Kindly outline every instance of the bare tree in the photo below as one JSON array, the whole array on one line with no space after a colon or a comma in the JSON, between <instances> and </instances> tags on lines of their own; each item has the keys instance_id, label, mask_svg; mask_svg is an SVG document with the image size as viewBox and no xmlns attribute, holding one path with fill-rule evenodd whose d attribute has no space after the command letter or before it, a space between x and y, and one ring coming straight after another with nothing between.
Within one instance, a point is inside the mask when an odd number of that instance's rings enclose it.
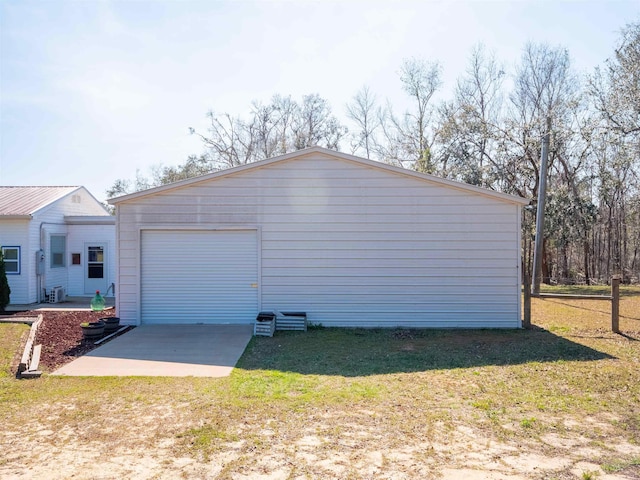
<instances>
[{"instance_id":1,"label":"bare tree","mask_svg":"<svg viewBox=\"0 0 640 480\"><path fill-rule=\"evenodd\" d=\"M299 109L298 103L293 100L290 96L274 95L272 99L272 104L274 107L274 112L277 116L277 123L278 127L276 132L278 143L276 153L278 155L290 152L293 148L291 144L291 134L292 126L298 113Z\"/></svg>"},{"instance_id":2,"label":"bare tree","mask_svg":"<svg viewBox=\"0 0 640 480\"><path fill-rule=\"evenodd\" d=\"M505 187L509 193L515 193L526 198L536 199L539 186L540 156L542 139L550 125L552 129L548 168L549 174L554 175L555 162L571 129L571 107L575 100L578 82L571 69L568 51L561 47L553 47L543 44L528 43L524 47L520 62L516 67L513 90L510 96L510 108L506 117L502 131L501 147L505 155L503 173ZM545 230L542 240L542 280L548 282L552 274L552 266L549 230ZM549 195L554 192L550 188Z\"/></svg>"},{"instance_id":3,"label":"bare tree","mask_svg":"<svg viewBox=\"0 0 640 480\"><path fill-rule=\"evenodd\" d=\"M605 62L604 70L597 68L588 81L588 93L601 122L592 130L591 135L598 147L595 152L597 166L594 178L597 190L598 222L594 233L592 246L598 260L592 265L593 270L607 276L613 273L622 273L625 281L634 275L640 278L640 267L637 260L640 242L640 217L637 213L640 196L640 86L640 23L632 23L622 29L621 36L613 56Z\"/></svg>"},{"instance_id":4,"label":"bare tree","mask_svg":"<svg viewBox=\"0 0 640 480\"><path fill-rule=\"evenodd\" d=\"M277 155L280 144L280 130L282 121L282 117L279 113L278 106L273 102L267 105L254 101L252 105L251 120L251 130L254 134L255 152L256 158L261 159L270 158Z\"/></svg>"},{"instance_id":5,"label":"bare tree","mask_svg":"<svg viewBox=\"0 0 640 480\"><path fill-rule=\"evenodd\" d=\"M502 130L503 148L507 156L504 172L508 191L527 197L534 197L537 193L541 139L546 130L547 118L551 118L553 127L552 146L550 158L550 166L554 163L556 149L553 141L558 138L557 132L563 129L570 112L570 106L576 92L578 82L570 67L570 59L567 50L563 48L553 48L547 45L530 43L525 46L514 80L515 87L510 96L511 107Z\"/></svg>"},{"instance_id":6,"label":"bare tree","mask_svg":"<svg viewBox=\"0 0 640 480\"><path fill-rule=\"evenodd\" d=\"M377 104L375 95L371 93L369 87L363 86L346 106L347 116L354 121L359 129L352 134L351 149L353 154L363 150L366 158L370 159L376 144L376 131L380 126L382 122L382 113L380 108Z\"/></svg>"},{"instance_id":7,"label":"bare tree","mask_svg":"<svg viewBox=\"0 0 640 480\"><path fill-rule=\"evenodd\" d=\"M200 137L205 147L205 155L211 162L213 168L229 168L312 146L319 145L332 149L337 149L347 130L332 113L328 101L316 94L304 95L301 103L297 103L288 96L275 95L268 105L253 101L250 119L245 120L227 113L221 114L207 113L210 123L207 134L201 134L191 127L190 132Z\"/></svg>"},{"instance_id":8,"label":"bare tree","mask_svg":"<svg viewBox=\"0 0 640 480\"><path fill-rule=\"evenodd\" d=\"M219 115L210 110L207 115L210 121L207 135L200 134L191 127L190 132L200 137L214 165L219 168L229 168L245 164L254 160L256 147L255 130L255 125L251 123L246 123L240 118L226 113Z\"/></svg>"},{"instance_id":9,"label":"bare tree","mask_svg":"<svg viewBox=\"0 0 640 480\"><path fill-rule=\"evenodd\" d=\"M190 155L182 165L165 167L159 166L154 168L150 179L143 176L137 171L135 182L119 178L107 192L108 198L201 175L213 171L242 165L311 146L319 145L332 149L338 149L341 139L346 135L347 130L332 113L329 103L317 94L303 96L302 103L298 103L289 96L274 95L269 103L263 104L254 100L248 120L228 113L218 114L210 110L207 114L210 124L205 134L197 132L193 127L189 129L190 133L198 136L202 141L205 150L201 155Z\"/></svg>"},{"instance_id":10,"label":"bare tree","mask_svg":"<svg viewBox=\"0 0 640 480\"><path fill-rule=\"evenodd\" d=\"M499 189L503 186L498 183L502 178L502 167L498 146L498 141L503 99L502 91L504 71L492 54L488 54L482 45L477 45L471 52L470 61L464 76L458 80L453 101L445 103L440 108L439 146L442 148L437 159L441 165L441 174L473 184Z\"/></svg>"},{"instance_id":11,"label":"bare tree","mask_svg":"<svg viewBox=\"0 0 640 480\"><path fill-rule=\"evenodd\" d=\"M607 121L610 129L613 129L626 136L640 137L640 23L634 23L626 26L622 31L621 39L615 51L614 57L607 60L604 73L598 67L589 82L590 91L595 107Z\"/></svg>"},{"instance_id":12,"label":"bare tree","mask_svg":"<svg viewBox=\"0 0 640 480\"><path fill-rule=\"evenodd\" d=\"M294 149L298 150L309 147L319 145L332 149L337 150L341 140L347 132L347 128L340 124L336 117L332 115L330 106L328 102L317 94L313 94L303 96L302 103L297 110L292 124L293 142Z\"/></svg>"},{"instance_id":13,"label":"bare tree","mask_svg":"<svg viewBox=\"0 0 640 480\"><path fill-rule=\"evenodd\" d=\"M405 112L401 118L396 117L389 107L383 117L386 122L384 126L384 134L388 142L397 143L387 147L386 152L395 155L384 159L397 162L414 161L413 168L419 171L429 173L435 172L436 168L432 161L431 149L436 135L432 128L432 118L433 110L431 102L434 95L441 85L441 66L436 62L428 62L416 58L404 60L400 72L400 79L403 90L412 98L412 108Z\"/></svg>"}]
</instances>

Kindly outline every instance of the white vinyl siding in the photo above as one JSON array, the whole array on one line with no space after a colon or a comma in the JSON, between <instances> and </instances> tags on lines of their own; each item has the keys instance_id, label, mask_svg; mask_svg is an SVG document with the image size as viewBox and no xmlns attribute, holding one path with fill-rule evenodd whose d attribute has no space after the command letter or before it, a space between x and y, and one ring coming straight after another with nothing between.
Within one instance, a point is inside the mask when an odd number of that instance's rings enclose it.
<instances>
[{"instance_id":1,"label":"white vinyl siding","mask_svg":"<svg viewBox=\"0 0 640 480\"><path fill-rule=\"evenodd\" d=\"M23 304L29 302L29 259L27 255L29 242L28 231L28 226L29 222L26 220L4 220L0 225L0 246L19 246L21 259L20 264L20 275L11 274L8 272L7 279L11 290L10 299L10 304Z\"/></svg>"},{"instance_id":2,"label":"white vinyl siding","mask_svg":"<svg viewBox=\"0 0 640 480\"><path fill-rule=\"evenodd\" d=\"M105 256L106 261L104 273L107 285L114 283L116 278L115 269L116 262L115 247L115 225L83 225L75 224L73 225L68 225L67 249L68 291L68 295L77 296L85 295L85 278L87 275L87 244L106 245ZM80 265L73 265L71 261L71 255L74 253L80 253ZM109 291L109 296L113 295L112 291ZM107 294L105 290L102 294Z\"/></svg>"},{"instance_id":3,"label":"white vinyl siding","mask_svg":"<svg viewBox=\"0 0 640 480\"><path fill-rule=\"evenodd\" d=\"M208 228L255 225L261 229L260 310L306 311L310 322L331 326L482 327L519 327L519 266L520 258L519 229L520 206L516 203L402 174L351 162L318 153L271 164L118 203L120 302L118 306L119 316L133 323L138 322L139 298L136 293L138 282L145 284L149 277L139 278L138 260L140 253L137 232L146 225L168 225L174 228Z\"/></svg>"},{"instance_id":4,"label":"white vinyl siding","mask_svg":"<svg viewBox=\"0 0 640 480\"><path fill-rule=\"evenodd\" d=\"M257 293L258 271L256 231L216 231L142 230L141 235L141 319L143 323L234 323L253 323L258 312Z\"/></svg>"},{"instance_id":5,"label":"white vinyl siding","mask_svg":"<svg viewBox=\"0 0 640 480\"><path fill-rule=\"evenodd\" d=\"M78 238L77 232L81 232L89 225L70 225L66 223L65 216L95 216L110 217L104 208L85 188L81 188L42 209L35 214L31 223L32 242L36 250L41 244L44 248L47 268L45 273L38 282L38 277L34 277L34 285L49 292L53 287L62 286L68 295L82 295L83 291L78 277L81 273L79 267L70 265L70 253L81 251L77 249L79 244L83 244L83 240ZM57 236L66 236L64 260L65 268L51 268L50 237ZM115 227L101 225L94 229L85 230L90 234L89 240L99 240L103 239L115 247L114 234ZM115 258L115 251L110 251L109 255ZM111 270L115 270L115 265L111 265ZM82 258L84 264L85 257L84 252ZM33 289L36 296L37 289ZM30 257L35 258L33 253Z\"/></svg>"}]
</instances>

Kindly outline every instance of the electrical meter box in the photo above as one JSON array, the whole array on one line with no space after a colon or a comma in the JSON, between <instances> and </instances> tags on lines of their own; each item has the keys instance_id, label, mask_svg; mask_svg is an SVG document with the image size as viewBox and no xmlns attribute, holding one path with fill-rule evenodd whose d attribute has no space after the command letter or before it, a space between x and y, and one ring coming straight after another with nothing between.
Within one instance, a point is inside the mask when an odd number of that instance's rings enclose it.
<instances>
[{"instance_id":1,"label":"electrical meter box","mask_svg":"<svg viewBox=\"0 0 640 480\"><path fill-rule=\"evenodd\" d=\"M36 255L35 259L36 263L36 275L44 275L45 271L45 256L44 252L41 248L40 250L36 251Z\"/></svg>"}]
</instances>

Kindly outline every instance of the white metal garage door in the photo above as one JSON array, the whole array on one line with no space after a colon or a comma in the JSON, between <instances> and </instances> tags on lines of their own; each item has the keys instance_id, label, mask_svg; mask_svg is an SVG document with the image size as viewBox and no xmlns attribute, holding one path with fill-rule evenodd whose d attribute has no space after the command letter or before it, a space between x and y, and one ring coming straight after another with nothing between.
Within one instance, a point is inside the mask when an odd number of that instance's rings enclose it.
<instances>
[{"instance_id":1,"label":"white metal garage door","mask_svg":"<svg viewBox=\"0 0 640 480\"><path fill-rule=\"evenodd\" d=\"M258 312L257 297L257 240L256 231L166 231L146 230L141 235L141 323L171 324L182 323L253 323Z\"/></svg>"}]
</instances>

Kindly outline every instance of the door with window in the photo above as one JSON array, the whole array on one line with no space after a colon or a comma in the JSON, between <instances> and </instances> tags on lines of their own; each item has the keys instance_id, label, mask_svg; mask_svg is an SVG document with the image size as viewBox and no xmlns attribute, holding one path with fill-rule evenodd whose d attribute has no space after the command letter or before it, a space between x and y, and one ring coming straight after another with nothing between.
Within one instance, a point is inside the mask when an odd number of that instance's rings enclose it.
<instances>
[{"instance_id":1,"label":"door with window","mask_svg":"<svg viewBox=\"0 0 640 480\"><path fill-rule=\"evenodd\" d=\"M86 260L85 265L85 287L84 289L86 294L93 294L98 289L104 296L108 286L107 280L106 244L92 244L85 244L85 255Z\"/></svg>"}]
</instances>

